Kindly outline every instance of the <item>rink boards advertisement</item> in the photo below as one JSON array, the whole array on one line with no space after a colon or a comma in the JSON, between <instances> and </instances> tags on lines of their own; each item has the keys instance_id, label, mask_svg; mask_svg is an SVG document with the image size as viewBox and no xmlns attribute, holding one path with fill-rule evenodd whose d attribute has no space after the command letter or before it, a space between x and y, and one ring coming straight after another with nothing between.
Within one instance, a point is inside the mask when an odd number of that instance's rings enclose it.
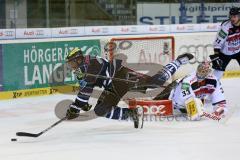
<instances>
[{"instance_id":1,"label":"rink boards advertisement","mask_svg":"<svg viewBox=\"0 0 240 160\"><path fill-rule=\"evenodd\" d=\"M1 63L3 66L0 78L2 81L2 90L6 93L0 95L0 99L11 98L25 97L37 95L41 95L52 94L58 90L64 90L67 88L61 87L63 86L76 84L75 76L71 70L67 66L64 62L64 60L69 51L76 47L80 47L84 54L97 55L101 55L100 40L81 40L79 41L72 41L50 42L23 43L3 44L2 47L2 57L0 56ZM68 88L66 90L73 90Z\"/></svg>"},{"instance_id":2,"label":"rink boards advertisement","mask_svg":"<svg viewBox=\"0 0 240 160\"><path fill-rule=\"evenodd\" d=\"M197 24L204 23L218 23L223 21L224 20L228 19L228 15L230 8L234 7L235 6L239 6L239 3L203 3L205 4L197 3L186 3L182 4L178 3L156 3L152 2L154 3L138 3L137 6L137 24L151 25L155 25L178 24L189 24L194 23L192 24L199 23Z\"/></svg>"},{"instance_id":3,"label":"rink boards advertisement","mask_svg":"<svg viewBox=\"0 0 240 160\"><path fill-rule=\"evenodd\" d=\"M2 86L3 82L3 75L2 71L3 67L2 58L2 44L0 44L0 92L3 91L3 84Z\"/></svg>"},{"instance_id":4,"label":"rink boards advertisement","mask_svg":"<svg viewBox=\"0 0 240 160\"><path fill-rule=\"evenodd\" d=\"M41 42L38 40L12 40L0 45L0 99L6 99L46 95L58 93L72 92L76 93L78 90L74 75L66 66L63 62L67 54L72 48L77 47L81 48L85 54L104 56L106 56L104 50L106 44L116 37L110 36L107 37L104 36L100 37L88 37L73 39L69 38L69 41L62 41L50 39L41 40ZM128 35L123 37L134 38L139 37L137 38L143 39L143 44L127 41L116 46L116 50L127 58L127 62L132 63L136 66L140 63L139 59L144 61L145 67L149 68L150 65L157 66L154 60L158 59L159 55L157 55L161 49L156 42L149 42L155 45L149 45L146 49L140 50L143 52L138 52L141 45L145 44L146 38L153 38L157 36L162 38L168 36L173 37L174 41L161 41L162 47L166 46L164 42L168 42L167 44L168 48L174 48L171 54L175 57L181 54L188 52L192 53L194 57L189 64L182 66L174 76L174 79L180 78L196 69L198 64L207 59L213 52L213 43L217 32L200 32L196 33L184 33L160 35ZM240 77L240 72L238 63L233 60L228 66L224 75L224 78ZM157 51L148 50L149 46ZM162 62L157 62L160 64L166 64ZM154 68L158 71L160 68ZM130 53L137 56L127 54ZM138 49L134 49L136 46Z\"/></svg>"},{"instance_id":5,"label":"rink boards advertisement","mask_svg":"<svg viewBox=\"0 0 240 160\"><path fill-rule=\"evenodd\" d=\"M190 63L180 68L178 72L176 72L175 77L178 78L182 77L185 73L190 73L196 69L198 64L206 60L209 60L209 56L213 54L214 54L214 48L213 43L215 39L216 35L216 32L208 32L203 33L185 34L177 34L174 36L175 40L175 57L182 54L187 52L193 54L194 58L190 61ZM222 78L233 78L240 77L240 73L239 66L236 60L232 60L228 65L225 72L224 73L224 77Z\"/></svg>"}]
</instances>

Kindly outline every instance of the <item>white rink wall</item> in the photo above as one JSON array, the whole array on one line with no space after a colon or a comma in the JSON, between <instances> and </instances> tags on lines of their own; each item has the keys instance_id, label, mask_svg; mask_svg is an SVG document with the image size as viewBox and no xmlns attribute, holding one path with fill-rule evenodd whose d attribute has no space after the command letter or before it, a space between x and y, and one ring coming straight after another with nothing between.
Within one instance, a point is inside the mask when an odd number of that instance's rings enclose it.
<instances>
[{"instance_id":1,"label":"white rink wall","mask_svg":"<svg viewBox=\"0 0 240 160\"><path fill-rule=\"evenodd\" d=\"M24 38L26 39L4 40L0 40L0 44L18 43L35 43L48 42L71 41L77 41L86 40L99 39L101 44L101 53L104 58L107 55L104 51L104 47L107 43L111 41L112 38L123 38L121 39L128 38L138 38L161 37L171 36L174 38L174 42L175 43L171 44L174 49L173 53L172 53L174 57L176 57L181 54L185 52L189 52L193 54L195 57L191 62L191 64L183 67L184 68L180 70L177 75L181 75L184 73L192 71L196 66L198 63L203 61L204 60L209 59L208 56L213 53L213 43L217 32L193 32L195 33L189 32L191 33L181 33L159 34L146 34L128 35L124 35L104 36L106 35L98 36L94 36L74 37L54 38L34 39L30 39ZM233 60L227 68L227 70L234 71L240 70L239 69L237 62L234 61ZM140 58L138 56L138 54L140 54L135 52L136 56L129 56L128 54L129 62L136 62L136 58ZM150 56L153 60L154 54L155 53L146 53L147 55L145 56ZM150 63L154 61L150 59L147 58L146 63ZM149 43L151 43L151 40L149 40ZM194 65L194 67L191 66Z\"/></svg>"},{"instance_id":2,"label":"white rink wall","mask_svg":"<svg viewBox=\"0 0 240 160\"><path fill-rule=\"evenodd\" d=\"M153 26L149 29L150 26L140 26L140 30L134 34L132 32L136 26L132 26L125 30L125 28L119 29L119 26L113 31L129 31L128 35L101 35L83 36L77 36L67 37L70 35L64 35L64 37L40 38L35 35L29 35L30 33L35 34L35 31L27 32L26 38L18 39L0 40L0 61L3 60L3 68L0 64L0 72L4 73L0 77L0 99L17 98L53 94L52 88L48 84L49 76L53 71L54 68L64 64L64 55L74 47L80 47L87 54L94 52L103 57L110 59L112 55L126 60L123 64L137 71L151 75L159 71L160 65L165 65L174 59L179 55L186 52L192 53L195 57L190 63L180 68L174 77L175 80L195 70L199 62L209 59L209 55L213 53L213 43L217 33L217 24L212 26L198 25L173 25L169 26L165 25L161 26ZM225 78L240 77L239 67L236 61L232 61L228 66L224 76ZM106 45L113 41L116 45L115 50L110 49L110 52L105 52ZM161 29L158 34L149 34L149 32L156 32ZM122 41L127 42L122 44L122 48L119 46L121 41ZM74 76L70 77L69 82L74 80ZM51 58L48 62L46 58L46 55ZM38 57L34 62L32 57ZM48 33L52 36L53 30ZM11 72L7 71L6 68L13 71ZM121 38L120 42L115 40ZM144 31L144 27L149 30ZM102 27L99 31L104 31ZM10 65L8 61L14 63ZM13 55L15 60L12 62ZM24 33L22 29L20 33ZM15 70L16 66L19 70ZM142 31L145 34L140 34ZM67 31L62 33L68 33Z\"/></svg>"}]
</instances>

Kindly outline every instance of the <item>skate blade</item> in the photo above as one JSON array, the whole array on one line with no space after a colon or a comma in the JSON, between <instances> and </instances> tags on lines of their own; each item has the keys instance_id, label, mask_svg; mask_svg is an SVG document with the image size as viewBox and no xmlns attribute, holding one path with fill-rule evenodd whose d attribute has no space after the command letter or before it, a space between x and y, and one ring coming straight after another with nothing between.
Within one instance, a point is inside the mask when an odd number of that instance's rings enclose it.
<instances>
[{"instance_id":1,"label":"skate blade","mask_svg":"<svg viewBox=\"0 0 240 160\"><path fill-rule=\"evenodd\" d=\"M144 122L144 111L143 107L137 107L137 112L139 121L138 128L141 129L143 128Z\"/></svg>"}]
</instances>

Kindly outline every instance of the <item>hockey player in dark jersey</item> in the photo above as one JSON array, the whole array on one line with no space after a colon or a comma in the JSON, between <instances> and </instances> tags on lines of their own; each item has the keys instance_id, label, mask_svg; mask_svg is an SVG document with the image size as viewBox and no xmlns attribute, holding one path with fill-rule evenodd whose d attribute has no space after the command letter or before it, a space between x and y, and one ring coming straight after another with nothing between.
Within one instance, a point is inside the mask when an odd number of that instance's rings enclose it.
<instances>
[{"instance_id":1,"label":"hockey player in dark jersey","mask_svg":"<svg viewBox=\"0 0 240 160\"><path fill-rule=\"evenodd\" d=\"M134 128L141 128L143 123L143 110L140 108L132 109L126 108L122 108L117 106L122 97L130 90L139 90L137 89L145 90L148 88L154 88L162 86L177 70L181 65L189 62L193 57L192 55L187 53L179 56L176 60L168 64L158 73L152 77L135 72L126 67L121 64L123 62L119 59L113 59L111 63L106 59L97 56L91 57L88 55L84 55L80 49L76 48L70 52L66 58L66 62L74 71L78 81L80 85L80 89L78 94L75 100L69 107L67 111L66 115L69 120L77 118L79 115L81 110L85 111L89 111L92 106L88 102L94 87L96 86L105 88L104 89L97 102L96 106L94 107L94 111L97 116L104 117L111 119L120 120L124 120L130 118L134 121Z\"/></svg>"},{"instance_id":2,"label":"hockey player in dark jersey","mask_svg":"<svg viewBox=\"0 0 240 160\"><path fill-rule=\"evenodd\" d=\"M230 9L229 16L229 20L223 22L221 25L214 43L214 55L210 55L210 58L215 61L213 61L213 65L212 68L216 70L214 70L214 75L219 79L221 78L227 66L232 59L236 59L239 64L240 64L240 8L236 7Z\"/></svg>"}]
</instances>

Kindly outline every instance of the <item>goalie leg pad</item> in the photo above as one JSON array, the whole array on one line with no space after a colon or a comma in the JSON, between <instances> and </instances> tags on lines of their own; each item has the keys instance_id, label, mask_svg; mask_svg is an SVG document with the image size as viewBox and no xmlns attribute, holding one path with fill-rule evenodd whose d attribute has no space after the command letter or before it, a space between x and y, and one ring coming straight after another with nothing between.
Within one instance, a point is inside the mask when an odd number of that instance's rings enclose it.
<instances>
[{"instance_id":1,"label":"goalie leg pad","mask_svg":"<svg viewBox=\"0 0 240 160\"><path fill-rule=\"evenodd\" d=\"M203 115L203 104L201 100L197 98L189 98L189 99L185 101L185 106L187 111L188 117L189 115L190 120L195 121L200 120L201 118L202 113Z\"/></svg>"}]
</instances>

